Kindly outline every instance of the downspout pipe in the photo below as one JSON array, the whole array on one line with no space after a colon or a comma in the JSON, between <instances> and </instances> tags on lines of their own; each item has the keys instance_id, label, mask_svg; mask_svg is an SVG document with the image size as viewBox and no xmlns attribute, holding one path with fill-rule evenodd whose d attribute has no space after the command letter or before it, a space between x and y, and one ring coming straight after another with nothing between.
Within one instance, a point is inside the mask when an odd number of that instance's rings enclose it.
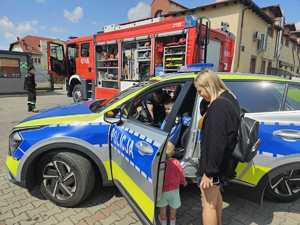
<instances>
[{"instance_id":1,"label":"downspout pipe","mask_svg":"<svg viewBox=\"0 0 300 225\"><path fill-rule=\"evenodd\" d=\"M240 71L239 70L240 65L241 51L241 45L243 37L244 20L245 15L245 11L248 9L250 9L250 7L247 7L243 9L242 12L241 27L240 32L240 36L238 48L238 57L237 61L236 72Z\"/></svg>"}]
</instances>

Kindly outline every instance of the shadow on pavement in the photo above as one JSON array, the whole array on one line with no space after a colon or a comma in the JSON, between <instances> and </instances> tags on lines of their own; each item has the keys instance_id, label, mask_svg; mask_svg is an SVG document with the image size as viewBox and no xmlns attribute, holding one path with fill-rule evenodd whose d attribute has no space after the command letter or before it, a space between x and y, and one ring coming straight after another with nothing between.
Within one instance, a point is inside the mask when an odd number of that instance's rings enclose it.
<instances>
[{"instance_id":1,"label":"shadow on pavement","mask_svg":"<svg viewBox=\"0 0 300 225\"><path fill-rule=\"evenodd\" d=\"M262 205L249 201L244 198L239 197L236 192L231 192L227 191L226 193L223 193L224 208L223 209L223 225L248 225L253 224L264 225L271 224L274 222L277 224L281 224L280 221L285 225L284 217L276 216L276 223L274 220L274 214L295 213L299 214L299 208L300 204L298 203L298 207L292 207L292 203L281 203L264 200ZM201 216L202 216L200 190L194 185L189 185L188 187L181 189L181 198L182 204L181 208L177 211L177 225L201 225L202 221Z\"/></svg>"},{"instance_id":2,"label":"shadow on pavement","mask_svg":"<svg viewBox=\"0 0 300 225\"><path fill-rule=\"evenodd\" d=\"M80 208L86 208L91 207L102 204L110 200L112 197L117 196L121 196L121 195L117 189L118 188L112 187L99 187L101 188L96 188L91 195L84 203L80 205Z\"/></svg>"},{"instance_id":3,"label":"shadow on pavement","mask_svg":"<svg viewBox=\"0 0 300 225\"><path fill-rule=\"evenodd\" d=\"M115 196L120 197L121 195L118 190L114 187L96 187L88 198L81 204L74 208L87 208L102 204L108 201L113 197ZM46 198L42 195L38 186L36 186L31 190L28 192L34 197L39 199L40 200L46 200Z\"/></svg>"}]
</instances>

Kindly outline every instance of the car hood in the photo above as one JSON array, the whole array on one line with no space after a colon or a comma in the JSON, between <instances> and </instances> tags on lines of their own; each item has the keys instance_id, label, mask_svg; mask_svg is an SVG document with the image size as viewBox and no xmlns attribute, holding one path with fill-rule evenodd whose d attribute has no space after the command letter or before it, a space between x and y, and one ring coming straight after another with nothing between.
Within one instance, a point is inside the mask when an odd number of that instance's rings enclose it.
<instances>
[{"instance_id":1,"label":"car hood","mask_svg":"<svg viewBox=\"0 0 300 225\"><path fill-rule=\"evenodd\" d=\"M78 103L65 106L61 106L53 108L48 109L30 117L25 119L19 124L15 127L17 128L37 126L56 124L63 124L77 122L84 122L93 121L99 119L99 113L95 113L90 110L90 106L95 101L88 101L86 102Z\"/></svg>"}]
</instances>

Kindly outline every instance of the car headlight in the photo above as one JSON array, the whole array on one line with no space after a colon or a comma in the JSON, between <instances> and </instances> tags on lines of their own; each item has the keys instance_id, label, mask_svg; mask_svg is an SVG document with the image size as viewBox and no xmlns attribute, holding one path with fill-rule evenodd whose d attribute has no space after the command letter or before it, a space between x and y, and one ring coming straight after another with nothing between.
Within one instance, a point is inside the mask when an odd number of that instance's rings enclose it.
<instances>
[{"instance_id":1,"label":"car headlight","mask_svg":"<svg viewBox=\"0 0 300 225\"><path fill-rule=\"evenodd\" d=\"M9 154L12 155L17 148L18 148L22 141L22 139L19 133L17 132L15 132L11 134L9 138Z\"/></svg>"}]
</instances>

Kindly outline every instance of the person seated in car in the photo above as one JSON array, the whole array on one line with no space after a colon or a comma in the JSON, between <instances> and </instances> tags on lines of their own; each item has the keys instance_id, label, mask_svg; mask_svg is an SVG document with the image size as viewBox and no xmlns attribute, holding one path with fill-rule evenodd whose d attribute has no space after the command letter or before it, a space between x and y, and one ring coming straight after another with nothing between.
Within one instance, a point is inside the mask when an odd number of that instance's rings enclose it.
<instances>
[{"instance_id":1,"label":"person seated in car","mask_svg":"<svg viewBox=\"0 0 300 225\"><path fill-rule=\"evenodd\" d=\"M162 89L158 89L160 90L157 90L152 94L146 98L146 105L149 112L150 113L153 124L160 126L162 123L166 115L165 112L164 103L166 99L170 98L170 96L168 94L164 93Z\"/></svg>"},{"instance_id":2,"label":"person seated in car","mask_svg":"<svg viewBox=\"0 0 300 225\"><path fill-rule=\"evenodd\" d=\"M180 137L182 126L182 118L180 117L176 117L174 126L172 127L168 140L169 143L168 144L173 146L174 149L176 145L177 144ZM168 116L171 112L175 102L175 100L170 97L164 101L164 108L166 117L165 118L162 123L160 127L163 130Z\"/></svg>"}]
</instances>

